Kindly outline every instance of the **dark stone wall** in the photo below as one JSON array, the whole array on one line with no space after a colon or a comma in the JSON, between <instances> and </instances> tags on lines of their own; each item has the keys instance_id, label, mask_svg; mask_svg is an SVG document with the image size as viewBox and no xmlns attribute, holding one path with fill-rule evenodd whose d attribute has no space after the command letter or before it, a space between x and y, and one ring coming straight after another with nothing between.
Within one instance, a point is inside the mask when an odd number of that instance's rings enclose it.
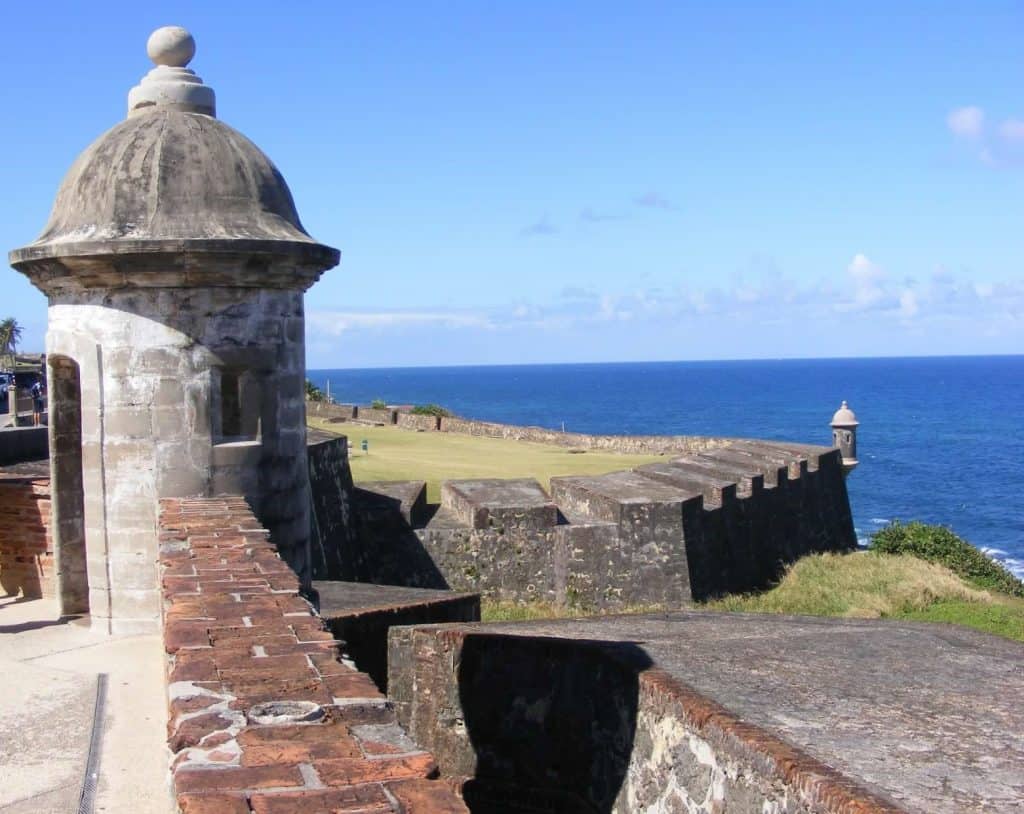
<instances>
[{"instance_id":1,"label":"dark stone wall","mask_svg":"<svg viewBox=\"0 0 1024 814\"><path fill-rule=\"evenodd\" d=\"M433 753L444 775L464 779L464 796L472 812L531 812L546 811L621 814L638 811L730 812L760 814L765 810L790 812L893 811L823 786L832 780L826 768L754 727L734 720L732 715L657 668L639 644L494 634L458 626L392 629L389 644L389 694L398 718L414 738Z\"/></svg>"},{"instance_id":2,"label":"dark stone wall","mask_svg":"<svg viewBox=\"0 0 1024 814\"><path fill-rule=\"evenodd\" d=\"M49 454L48 429L45 425L38 427L23 427L6 429L0 432L0 467L28 461L45 460Z\"/></svg>"},{"instance_id":3,"label":"dark stone wall","mask_svg":"<svg viewBox=\"0 0 1024 814\"><path fill-rule=\"evenodd\" d=\"M348 460L347 440L344 436L326 439L313 439L312 434L307 449L311 505L311 562L313 579L344 579L346 572L346 558L354 547L356 525L353 518L352 505L353 482Z\"/></svg>"}]
</instances>

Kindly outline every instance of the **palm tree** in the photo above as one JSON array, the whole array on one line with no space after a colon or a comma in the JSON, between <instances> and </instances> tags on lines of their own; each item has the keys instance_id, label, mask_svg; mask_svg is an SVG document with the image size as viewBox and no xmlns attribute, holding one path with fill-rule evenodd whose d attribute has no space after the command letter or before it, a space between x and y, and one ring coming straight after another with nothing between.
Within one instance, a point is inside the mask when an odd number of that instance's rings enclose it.
<instances>
[{"instance_id":1,"label":"palm tree","mask_svg":"<svg viewBox=\"0 0 1024 814\"><path fill-rule=\"evenodd\" d=\"M22 333L22 329L15 318L10 317L0 320L0 356L4 359L13 371L15 358L16 349Z\"/></svg>"}]
</instances>

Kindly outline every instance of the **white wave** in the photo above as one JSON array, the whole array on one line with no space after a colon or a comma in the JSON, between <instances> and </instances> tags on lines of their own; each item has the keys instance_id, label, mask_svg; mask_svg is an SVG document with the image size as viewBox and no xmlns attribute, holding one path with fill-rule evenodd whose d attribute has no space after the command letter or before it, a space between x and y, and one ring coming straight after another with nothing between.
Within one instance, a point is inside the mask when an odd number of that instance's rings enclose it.
<instances>
[{"instance_id":1,"label":"white wave","mask_svg":"<svg viewBox=\"0 0 1024 814\"><path fill-rule=\"evenodd\" d=\"M1006 558L1001 561L1004 566L1019 579L1024 580L1024 560L1012 558Z\"/></svg>"},{"instance_id":2,"label":"white wave","mask_svg":"<svg viewBox=\"0 0 1024 814\"><path fill-rule=\"evenodd\" d=\"M1009 556L1003 551L999 549L988 548L979 549L994 561L1004 566L1015 576L1019 579L1024 580L1024 560Z\"/></svg>"},{"instance_id":3,"label":"white wave","mask_svg":"<svg viewBox=\"0 0 1024 814\"><path fill-rule=\"evenodd\" d=\"M876 525L886 525L891 522L889 518L870 518L870 522Z\"/></svg>"}]
</instances>

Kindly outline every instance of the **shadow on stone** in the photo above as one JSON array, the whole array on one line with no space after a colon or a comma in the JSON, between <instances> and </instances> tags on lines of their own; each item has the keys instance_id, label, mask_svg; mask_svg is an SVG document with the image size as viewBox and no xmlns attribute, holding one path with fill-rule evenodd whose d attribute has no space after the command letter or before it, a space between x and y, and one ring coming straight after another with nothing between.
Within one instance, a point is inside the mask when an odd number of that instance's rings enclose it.
<instances>
[{"instance_id":1,"label":"shadow on stone","mask_svg":"<svg viewBox=\"0 0 1024 814\"><path fill-rule=\"evenodd\" d=\"M464 787L465 798L472 811L481 814L504 812L611 812L627 774L637 723L639 673L652 663L642 648L632 643L588 642L513 636L468 635L463 642L458 669L458 693L467 733L475 758L475 766L464 765L467 774L473 774Z\"/></svg>"},{"instance_id":2,"label":"shadow on stone","mask_svg":"<svg viewBox=\"0 0 1024 814\"><path fill-rule=\"evenodd\" d=\"M356 523L355 539L357 543L344 558L347 572L343 578L354 581L399 586L438 589L450 589L450 585L415 532L414 527L423 524L427 518L421 515L431 510L426 505L414 507L411 511L404 505L401 497L382 492L378 484L374 490L355 487L353 491L354 516Z\"/></svg>"}]
</instances>

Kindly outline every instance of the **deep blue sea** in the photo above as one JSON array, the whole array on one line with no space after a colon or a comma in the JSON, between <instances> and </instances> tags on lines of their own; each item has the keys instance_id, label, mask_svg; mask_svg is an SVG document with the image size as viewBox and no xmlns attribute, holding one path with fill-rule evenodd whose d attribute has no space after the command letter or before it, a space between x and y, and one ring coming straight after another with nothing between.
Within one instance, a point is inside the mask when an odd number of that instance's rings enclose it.
<instances>
[{"instance_id":1,"label":"deep blue sea","mask_svg":"<svg viewBox=\"0 0 1024 814\"><path fill-rule=\"evenodd\" d=\"M1024 356L861 359L583 364L308 371L311 381L330 389L335 401L367 403L378 397L394 404L438 403L464 417L590 433L720 435L831 444L829 420L845 398L859 419L858 452L860 464L847 482L856 526L861 542L893 518L944 524L1024 576Z\"/></svg>"}]
</instances>

